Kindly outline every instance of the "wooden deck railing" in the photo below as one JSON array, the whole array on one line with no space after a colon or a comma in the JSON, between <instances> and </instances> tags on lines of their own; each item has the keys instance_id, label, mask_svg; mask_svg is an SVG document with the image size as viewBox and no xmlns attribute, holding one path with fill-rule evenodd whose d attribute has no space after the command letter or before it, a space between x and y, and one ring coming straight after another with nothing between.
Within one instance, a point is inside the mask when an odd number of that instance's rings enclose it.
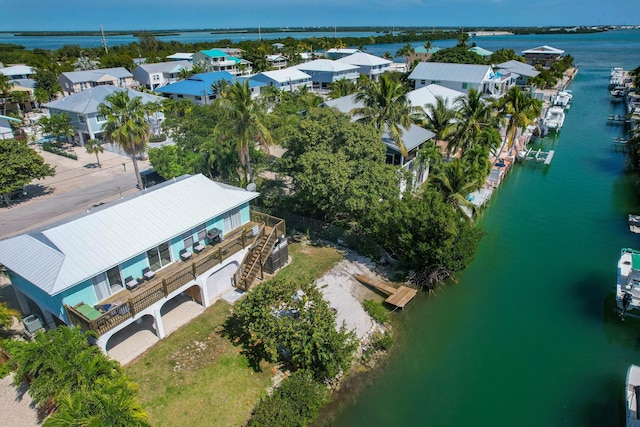
<instances>
[{"instance_id":1,"label":"wooden deck railing","mask_svg":"<svg viewBox=\"0 0 640 427\"><path fill-rule=\"evenodd\" d=\"M200 254L195 254L190 262L176 262L169 266L165 274L161 269L156 278L142 284L139 289L131 292L129 297L120 302L113 302L114 306L104 313L98 319L90 320L73 307L65 305L70 323L77 325L86 330L92 330L101 335L134 316L146 308L166 297L171 293L193 280L197 277L248 246L254 249L264 236L266 223L282 223L277 229L284 234L284 221L261 213L255 214L251 210L251 220L257 223L258 233L254 235L253 227L249 229L245 226L226 234L224 242L208 247ZM249 250L247 255L251 254L253 250Z\"/></svg>"}]
</instances>

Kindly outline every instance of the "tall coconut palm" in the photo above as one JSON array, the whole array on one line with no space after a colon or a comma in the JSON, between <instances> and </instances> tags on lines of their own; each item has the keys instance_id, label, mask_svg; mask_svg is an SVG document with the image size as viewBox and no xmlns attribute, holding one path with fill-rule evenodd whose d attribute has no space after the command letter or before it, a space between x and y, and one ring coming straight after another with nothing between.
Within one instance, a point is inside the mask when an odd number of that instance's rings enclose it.
<instances>
[{"instance_id":1,"label":"tall coconut palm","mask_svg":"<svg viewBox=\"0 0 640 427\"><path fill-rule=\"evenodd\" d=\"M95 154L96 156L97 164L100 169L102 167L98 155L104 152L104 148L102 145L101 141L97 139L91 139L85 143L85 148L87 153L90 154Z\"/></svg>"},{"instance_id":2,"label":"tall coconut palm","mask_svg":"<svg viewBox=\"0 0 640 427\"><path fill-rule=\"evenodd\" d=\"M445 99L441 96L437 96L435 105L431 104L427 104L424 109L426 114L425 127L429 130L435 133L437 141L446 141L453 133L455 129L456 110L453 108L449 108Z\"/></svg>"},{"instance_id":3,"label":"tall coconut palm","mask_svg":"<svg viewBox=\"0 0 640 427\"><path fill-rule=\"evenodd\" d=\"M399 49L396 53L397 56L404 57L405 59L406 64L410 63L409 62L409 58L412 54L416 53L415 52L414 48L409 44L411 43L406 43L403 47Z\"/></svg>"},{"instance_id":4,"label":"tall coconut palm","mask_svg":"<svg viewBox=\"0 0 640 427\"><path fill-rule=\"evenodd\" d=\"M331 90L329 94L329 99L334 99L353 94L357 92L358 88L356 84L352 80L344 79L340 79L331 84Z\"/></svg>"},{"instance_id":5,"label":"tall coconut palm","mask_svg":"<svg viewBox=\"0 0 640 427\"><path fill-rule=\"evenodd\" d=\"M406 97L407 89L400 81L396 80L388 73L383 73L377 82L370 82L356 96L356 101L362 102L365 106L353 109L352 114L359 117L359 121L372 124L377 129L383 132L387 131L390 137L398 146L403 156L407 156L407 151L402 140L404 129L408 129L412 123L418 121L418 114L422 109L418 107L412 107Z\"/></svg>"},{"instance_id":6,"label":"tall coconut palm","mask_svg":"<svg viewBox=\"0 0 640 427\"><path fill-rule=\"evenodd\" d=\"M416 160L419 166L424 169L424 180L427 180L429 176L430 170L432 166L439 167L442 163L443 158L443 154L441 148L433 141L428 141L418 151Z\"/></svg>"},{"instance_id":7,"label":"tall coconut palm","mask_svg":"<svg viewBox=\"0 0 640 427\"><path fill-rule=\"evenodd\" d=\"M103 135L106 140L120 145L127 155L131 156L135 172L139 190L143 190L143 185L137 161L137 157L144 153L149 139L151 127L149 123L145 118L146 114L146 108L140 97L130 98L128 91L119 91L105 97L105 101L98 106L98 113L105 116L107 121L103 128Z\"/></svg>"},{"instance_id":8,"label":"tall coconut palm","mask_svg":"<svg viewBox=\"0 0 640 427\"><path fill-rule=\"evenodd\" d=\"M273 143L273 138L263 121L265 114L260 105L252 99L248 81L236 81L227 88L227 96L217 100L217 104L224 112L226 119L216 126L216 131L226 135L234 139L241 164L246 168L246 175L247 182L253 182L253 172L250 155L251 148L258 144L267 152L269 148Z\"/></svg>"},{"instance_id":9,"label":"tall coconut palm","mask_svg":"<svg viewBox=\"0 0 640 427\"><path fill-rule=\"evenodd\" d=\"M437 174L434 174L430 181L430 185L434 188L438 190L446 202L454 205L457 209L466 214L468 211L475 212L476 208L467 198L470 193L479 188L479 184L469 177L469 169L465 167L463 160L457 158L450 162L442 165Z\"/></svg>"},{"instance_id":10,"label":"tall coconut palm","mask_svg":"<svg viewBox=\"0 0 640 427\"><path fill-rule=\"evenodd\" d=\"M474 89L470 89L467 94L459 97L456 101L460 106L458 110L458 120L454 138L449 146L449 153L459 149L463 153L470 147L477 142L484 126L495 126L495 121L492 115L493 111L489 103L482 98L481 93Z\"/></svg>"},{"instance_id":11,"label":"tall coconut palm","mask_svg":"<svg viewBox=\"0 0 640 427\"><path fill-rule=\"evenodd\" d=\"M518 131L523 129L534 122L536 118L540 116L542 109L542 101L533 98L528 94L524 92L517 86L512 86L504 97L497 102L499 116L507 118L506 139L497 156L499 158L506 143L507 148L511 150Z\"/></svg>"}]
</instances>

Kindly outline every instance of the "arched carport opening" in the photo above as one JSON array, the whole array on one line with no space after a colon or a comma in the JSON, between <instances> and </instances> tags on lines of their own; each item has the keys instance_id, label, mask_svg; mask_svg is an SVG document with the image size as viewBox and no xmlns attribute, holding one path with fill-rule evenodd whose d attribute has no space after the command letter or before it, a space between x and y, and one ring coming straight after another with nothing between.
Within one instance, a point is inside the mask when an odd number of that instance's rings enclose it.
<instances>
[{"instance_id":1,"label":"arched carport opening","mask_svg":"<svg viewBox=\"0 0 640 427\"><path fill-rule=\"evenodd\" d=\"M202 290L199 285L194 285L163 304L160 310L160 320L163 325L165 336L170 334L199 315L204 312L203 295Z\"/></svg>"},{"instance_id":2,"label":"arched carport opening","mask_svg":"<svg viewBox=\"0 0 640 427\"><path fill-rule=\"evenodd\" d=\"M152 346L159 340L153 316L149 314L141 317L134 322L112 335L108 340L106 344L106 350L109 356L123 364L128 363L143 353Z\"/></svg>"},{"instance_id":3,"label":"arched carport opening","mask_svg":"<svg viewBox=\"0 0 640 427\"><path fill-rule=\"evenodd\" d=\"M238 263L232 262L210 275L207 279L205 285L207 291L206 294L208 298L207 305L219 298L226 292L233 287L233 276L238 268Z\"/></svg>"}]
</instances>

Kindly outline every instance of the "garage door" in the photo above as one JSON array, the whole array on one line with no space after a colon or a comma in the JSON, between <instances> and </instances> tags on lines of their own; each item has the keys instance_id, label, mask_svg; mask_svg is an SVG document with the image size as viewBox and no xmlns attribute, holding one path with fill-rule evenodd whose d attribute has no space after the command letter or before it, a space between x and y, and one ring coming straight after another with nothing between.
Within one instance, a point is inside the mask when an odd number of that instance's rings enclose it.
<instances>
[{"instance_id":1,"label":"garage door","mask_svg":"<svg viewBox=\"0 0 640 427\"><path fill-rule=\"evenodd\" d=\"M221 296L226 291L232 287L232 278L238 267L236 263L231 263L211 275L207 280L206 284L209 302Z\"/></svg>"}]
</instances>

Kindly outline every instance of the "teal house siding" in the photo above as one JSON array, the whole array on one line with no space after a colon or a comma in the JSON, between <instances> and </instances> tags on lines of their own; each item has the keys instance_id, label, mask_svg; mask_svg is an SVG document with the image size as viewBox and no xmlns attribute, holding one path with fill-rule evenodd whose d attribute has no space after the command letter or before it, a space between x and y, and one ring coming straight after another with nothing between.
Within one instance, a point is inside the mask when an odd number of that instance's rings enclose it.
<instances>
[{"instance_id":1,"label":"teal house siding","mask_svg":"<svg viewBox=\"0 0 640 427\"><path fill-rule=\"evenodd\" d=\"M242 224L247 224L250 220L250 210L249 203L245 203L240 207L241 215L241 220Z\"/></svg>"},{"instance_id":2,"label":"teal house siding","mask_svg":"<svg viewBox=\"0 0 640 427\"><path fill-rule=\"evenodd\" d=\"M180 235L170 240L170 250L172 258L175 262L180 260L180 251L185 248L184 247L183 239L182 235Z\"/></svg>"},{"instance_id":3,"label":"teal house siding","mask_svg":"<svg viewBox=\"0 0 640 427\"><path fill-rule=\"evenodd\" d=\"M149 267L149 264L146 253L142 253L120 264L120 268L122 275L123 280L130 276L136 279L142 276L142 270L147 267Z\"/></svg>"}]
</instances>

